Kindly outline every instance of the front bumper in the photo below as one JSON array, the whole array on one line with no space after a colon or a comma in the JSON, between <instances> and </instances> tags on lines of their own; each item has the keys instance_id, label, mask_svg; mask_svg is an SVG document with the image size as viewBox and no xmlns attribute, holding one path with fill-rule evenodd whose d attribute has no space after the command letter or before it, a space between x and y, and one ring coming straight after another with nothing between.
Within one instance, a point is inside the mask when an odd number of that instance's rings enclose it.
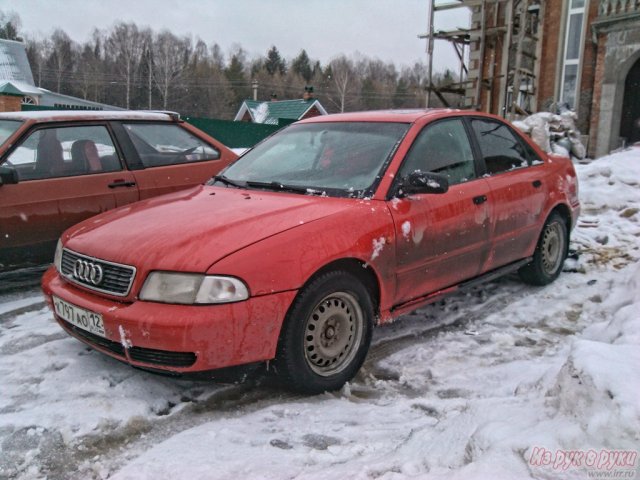
<instances>
[{"instance_id":1,"label":"front bumper","mask_svg":"<svg viewBox=\"0 0 640 480\"><path fill-rule=\"evenodd\" d=\"M264 361L274 358L281 326L288 309L296 294L295 290L251 298L242 302L226 304L201 306L164 304L154 302L136 301L132 303L122 303L85 291L70 284L61 278L52 266L43 276L42 285L46 300L53 312L52 295L74 305L102 315L106 339L77 328L54 314L57 321L68 333L99 351L138 367L177 373L200 372Z\"/></svg>"}]
</instances>

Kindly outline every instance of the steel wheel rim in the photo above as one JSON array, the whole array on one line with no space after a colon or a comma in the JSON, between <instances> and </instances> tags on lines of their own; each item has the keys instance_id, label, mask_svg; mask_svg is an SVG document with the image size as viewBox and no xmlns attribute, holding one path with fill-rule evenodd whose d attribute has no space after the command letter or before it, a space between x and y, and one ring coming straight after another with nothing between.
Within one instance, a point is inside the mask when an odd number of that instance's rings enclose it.
<instances>
[{"instance_id":1,"label":"steel wheel rim","mask_svg":"<svg viewBox=\"0 0 640 480\"><path fill-rule=\"evenodd\" d=\"M356 355L360 345L364 322L362 310L356 299L352 294L345 292L335 292L323 298L316 306L307 319L304 330L304 353L307 364L315 374L326 377L339 373L348 367Z\"/></svg>"},{"instance_id":2,"label":"steel wheel rim","mask_svg":"<svg viewBox=\"0 0 640 480\"><path fill-rule=\"evenodd\" d=\"M555 222L547 226L544 233L541 246L542 264L546 273L551 275L555 273L560 266L562 259L562 253L564 249L564 244L562 232L562 227L559 223Z\"/></svg>"}]
</instances>

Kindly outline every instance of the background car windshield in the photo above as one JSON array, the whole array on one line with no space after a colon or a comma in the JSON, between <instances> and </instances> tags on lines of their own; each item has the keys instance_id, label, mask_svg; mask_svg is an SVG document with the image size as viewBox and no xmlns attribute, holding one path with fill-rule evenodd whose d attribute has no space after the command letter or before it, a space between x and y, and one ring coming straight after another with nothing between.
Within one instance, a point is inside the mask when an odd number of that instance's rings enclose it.
<instances>
[{"instance_id":1,"label":"background car windshield","mask_svg":"<svg viewBox=\"0 0 640 480\"><path fill-rule=\"evenodd\" d=\"M342 122L328 123L294 125L268 139L246 154L224 172L224 176L232 180L243 182L251 181L281 184L323 191L329 194L342 192L348 194L369 190L381 173L381 169L408 128L408 124L398 123L352 122Z\"/></svg>"},{"instance_id":2,"label":"background car windshield","mask_svg":"<svg viewBox=\"0 0 640 480\"><path fill-rule=\"evenodd\" d=\"M21 121L13 120L0 120L0 144L2 144L19 128L22 123Z\"/></svg>"}]
</instances>

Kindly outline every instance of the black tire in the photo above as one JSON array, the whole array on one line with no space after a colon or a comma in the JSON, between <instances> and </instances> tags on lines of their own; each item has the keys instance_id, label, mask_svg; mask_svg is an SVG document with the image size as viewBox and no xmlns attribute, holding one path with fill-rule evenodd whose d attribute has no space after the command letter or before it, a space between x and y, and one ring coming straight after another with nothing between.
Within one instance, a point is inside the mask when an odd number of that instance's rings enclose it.
<instances>
[{"instance_id":1,"label":"black tire","mask_svg":"<svg viewBox=\"0 0 640 480\"><path fill-rule=\"evenodd\" d=\"M288 386L303 393L314 394L338 389L354 377L364 361L371 341L374 313L374 309L370 294L361 282L353 275L343 271L333 271L321 275L314 279L300 291L286 317L281 331L275 363L277 373Z\"/></svg>"},{"instance_id":2,"label":"black tire","mask_svg":"<svg viewBox=\"0 0 640 480\"><path fill-rule=\"evenodd\" d=\"M519 276L526 283L539 286L547 285L555 280L559 275L561 271L568 252L569 237L567 224L563 217L556 213L552 213L546 221L543 228L531 262L519 270Z\"/></svg>"}]
</instances>

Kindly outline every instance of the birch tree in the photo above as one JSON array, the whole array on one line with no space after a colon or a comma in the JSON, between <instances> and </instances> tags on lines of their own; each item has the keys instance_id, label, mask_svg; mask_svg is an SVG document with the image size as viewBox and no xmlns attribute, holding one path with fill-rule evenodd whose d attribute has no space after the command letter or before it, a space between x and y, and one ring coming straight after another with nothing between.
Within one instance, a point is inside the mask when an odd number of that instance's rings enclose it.
<instances>
[{"instance_id":1,"label":"birch tree","mask_svg":"<svg viewBox=\"0 0 640 480\"><path fill-rule=\"evenodd\" d=\"M109 35L107 40L108 48L114 60L114 66L122 77L125 88L125 106L128 110L131 106L131 91L143 57L144 49L144 37L139 30L136 24L122 22L115 25Z\"/></svg>"},{"instance_id":2,"label":"birch tree","mask_svg":"<svg viewBox=\"0 0 640 480\"><path fill-rule=\"evenodd\" d=\"M192 48L190 39L186 38L179 38L165 30L160 33L154 40L152 47L153 66L152 67L152 78L161 98L163 109L167 109L170 91L175 85L180 83L183 79L183 75L187 67Z\"/></svg>"}]
</instances>

